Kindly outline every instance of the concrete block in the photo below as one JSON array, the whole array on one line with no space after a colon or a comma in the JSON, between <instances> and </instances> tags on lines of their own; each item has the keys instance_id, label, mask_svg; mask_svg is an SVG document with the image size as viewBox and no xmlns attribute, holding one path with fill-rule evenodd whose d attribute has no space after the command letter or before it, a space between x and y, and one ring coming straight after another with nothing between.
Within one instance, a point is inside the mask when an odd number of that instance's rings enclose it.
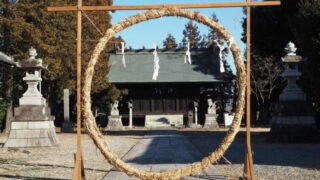
<instances>
[{"instance_id":1,"label":"concrete block","mask_svg":"<svg viewBox=\"0 0 320 180\"><path fill-rule=\"evenodd\" d=\"M47 134L49 139L51 143L51 145L58 145L59 143L59 141L56 135L55 129L54 128L50 128L52 129L49 129Z\"/></svg>"},{"instance_id":2,"label":"concrete block","mask_svg":"<svg viewBox=\"0 0 320 180\"><path fill-rule=\"evenodd\" d=\"M39 96L33 96L27 97L25 96L19 99L19 104L22 105L31 105L44 106L46 104L46 100L43 97Z\"/></svg>"},{"instance_id":3,"label":"concrete block","mask_svg":"<svg viewBox=\"0 0 320 180\"><path fill-rule=\"evenodd\" d=\"M12 130L12 128L9 135L9 139L12 139L10 138L15 139L16 137L16 130Z\"/></svg>"},{"instance_id":4,"label":"concrete block","mask_svg":"<svg viewBox=\"0 0 320 180\"><path fill-rule=\"evenodd\" d=\"M29 130L20 130L16 131L16 138L19 139L29 138Z\"/></svg>"},{"instance_id":5,"label":"concrete block","mask_svg":"<svg viewBox=\"0 0 320 180\"><path fill-rule=\"evenodd\" d=\"M40 132L39 137L41 138L45 138L49 137L48 133L48 129L41 129Z\"/></svg>"},{"instance_id":6,"label":"concrete block","mask_svg":"<svg viewBox=\"0 0 320 180\"><path fill-rule=\"evenodd\" d=\"M231 126L232 123L234 118L234 115L231 115L227 113L224 113L224 122L225 126Z\"/></svg>"},{"instance_id":7,"label":"concrete block","mask_svg":"<svg viewBox=\"0 0 320 180\"><path fill-rule=\"evenodd\" d=\"M28 122L12 122L11 127L11 129L28 129Z\"/></svg>"},{"instance_id":8,"label":"concrete block","mask_svg":"<svg viewBox=\"0 0 320 180\"><path fill-rule=\"evenodd\" d=\"M36 121L32 122L28 122L28 129L43 129L50 128L50 121Z\"/></svg>"},{"instance_id":9,"label":"concrete block","mask_svg":"<svg viewBox=\"0 0 320 180\"><path fill-rule=\"evenodd\" d=\"M217 122L217 119L218 115L216 114L206 114L205 117L205 123L203 127L204 128L218 128L219 126Z\"/></svg>"},{"instance_id":10,"label":"concrete block","mask_svg":"<svg viewBox=\"0 0 320 180\"><path fill-rule=\"evenodd\" d=\"M28 143L27 139L7 139L9 140L5 143L4 147L26 147Z\"/></svg>"},{"instance_id":11,"label":"concrete block","mask_svg":"<svg viewBox=\"0 0 320 180\"><path fill-rule=\"evenodd\" d=\"M49 128L55 128L54 123L53 121L49 121Z\"/></svg>"}]
</instances>

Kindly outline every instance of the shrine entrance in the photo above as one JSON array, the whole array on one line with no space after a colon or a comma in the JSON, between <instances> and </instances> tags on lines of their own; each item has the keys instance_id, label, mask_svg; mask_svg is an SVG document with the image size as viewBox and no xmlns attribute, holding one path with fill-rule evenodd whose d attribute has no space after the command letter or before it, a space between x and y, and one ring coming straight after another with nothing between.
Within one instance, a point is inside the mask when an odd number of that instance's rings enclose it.
<instances>
[{"instance_id":1,"label":"shrine entrance","mask_svg":"<svg viewBox=\"0 0 320 180\"><path fill-rule=\"evenodd\" d=\"M82 166L81 147L81 108L83 112L84 121L88 132L93 141L100 150L104 156L113 166L131 176L135 176L144 179L178 179L185 176L196 174L218 160L225 152L231 144L239 130L239 128L244 111L245 103L245 90L247 86L247 150L246 154L244 175L249 179L254 179L250 137L250 83L245 83L250 80L250 6L265 5L280 5L280 1L250 2L251 1L236 3L213 3L209 4L177 5L151 5L119 7L82 7L82 0L78 0L78 6L66 8L63 7L49 8L50 10L61 11L77 11L78 22L77 37L78 35L77 44L77 67L78 71L77 78L77 116L78 124L77 131L78 135L77 142L78 145L74 175L74 179L81 179L83 173L81 173ZM97 62L99 56L108 41L117 33L133 25L146 20L159 18L166 16L175 16L184 17L198 22L208 26L217 31L228 44L233 55L237 73L237 82L239 87L236 108L236 114L233 123L217 149L202 160L182 168L160 172L145 171L132 166L119 159L119 157L112 152L98 128L91 110L91 99L90 94L94 67ZM81 98L81 80L81 10L99 10L148 9L158 9L160 10L147 11L128 18L112 26L99 41L94 50L85 73L84 86L82 90L83 94L83 98ZM247 21L247 77L241 53L234 41L231 34L224 28L209 18L197 12L179 8L215 7L240 7L246 6L248 20Z\"/></svg>"}]
</instances>

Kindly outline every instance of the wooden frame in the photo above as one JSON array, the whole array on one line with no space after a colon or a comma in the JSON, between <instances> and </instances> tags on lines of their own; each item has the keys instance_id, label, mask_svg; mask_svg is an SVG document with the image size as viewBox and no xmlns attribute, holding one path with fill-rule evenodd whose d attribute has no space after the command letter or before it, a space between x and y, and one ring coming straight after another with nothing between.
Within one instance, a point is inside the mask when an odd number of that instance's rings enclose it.
<instances>
[{"instance_id":1,"label":"wooden frame","mask_svg":"<svg viewBox=\"0 0 320 180\"><path fill-rule=\"evenodd\" d=\"M83 174L80 169L83 169L81 151L81 37L82 11L105 11L128 10L135 10L156 9L167 8L171 7L180 8L201 8L234 7L246 7L247 21L247 32L246 36L247 48L247 83L247 89L246 122L246 145L247 149L246 151L245 160L244 177L248 179L248 180L255 179L253 168L253 164L251 148L250 123L251 123L250 118L250 100L251 102L250 95L251 90L250 81L250 23L251 17L250 12L251 6L264 6L279 5L282 3L279 1L267 1L251 2L251 0L246 0L246 2L215 3L208 3L186 4L142 5L113 6L82 6L82 0L78 0L78 6L54 7L49 7L48 11L77 11L77 147L76 162L74 171L73 175L73 179L81 179Z\"/></svg>"}]
</instances>

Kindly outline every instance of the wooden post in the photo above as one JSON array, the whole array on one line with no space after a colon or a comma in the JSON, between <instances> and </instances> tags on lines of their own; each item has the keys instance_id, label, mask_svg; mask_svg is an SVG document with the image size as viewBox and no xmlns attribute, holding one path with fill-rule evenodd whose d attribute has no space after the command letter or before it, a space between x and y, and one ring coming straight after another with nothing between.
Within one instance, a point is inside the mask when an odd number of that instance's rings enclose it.
<instances>
[{"instance_id":1,"label":"wooden post","mask_svg":"<svg viewBox=\"0 0 320 180\"><path fill-rule=\"evenodd\" d=\"M244 170L243 175L246 179L250 180L254 180L255 178L253 164L253 160L251 146L251 134L250 130L251 126L251 82L250 78L251 72L251 24L251 7L247 5L246 10L246 15L247 19L246 24L246 53L247 60L246 63L247 75L246 79L247 83L246 92L246 150L244 166ZM250 2L250 0L247 0L248 5Z\"/></svg>"},{"instance_id":2,"label":"wooden post","mask_svg":"<svg viewBox=\"0 0 320 180\"><path fill-rule=\"evenodd\" d=\"M82 27L82 13L80 9L82 5L82 0L78 0L77 21L77 147L76 158L75 167L73 173L73 180L80 180L84 174L82 174L83 170L82 163L81 140L81 55Z\"/></svg>"}]
</instances>

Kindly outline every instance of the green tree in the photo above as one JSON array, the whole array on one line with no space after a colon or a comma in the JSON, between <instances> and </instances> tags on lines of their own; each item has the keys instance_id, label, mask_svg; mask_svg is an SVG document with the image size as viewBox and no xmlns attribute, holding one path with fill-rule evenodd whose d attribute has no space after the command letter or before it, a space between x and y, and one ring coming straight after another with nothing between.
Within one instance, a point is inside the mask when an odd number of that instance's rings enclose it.
<instances>
[{"instance_id":1,"label":"green tree","mask_svg":"<svg viewBox=\"0 0 320 180\"><path fill-rule=\"evenodd\" d=\"M199 29L198 31L198 26L191 20L185 25L185 29L183 30L183 34L182 45L185 46L186 46L189 41L190 43L190 48L198 48L200 45L201 37Z\"/></svg>"},{"instance_id":2,"label":"green tree","mask_svg":"<svg viewBox=\"0 0 320 180\"><path fill-rule=\"evenodd\" d=\"M163 41L163 45L164 47L169 49L172 48L176 48L177 46L176 40L175 39L172 34L169 33L167 36L165 41Z\"/></svg>"},{"instance_id":3,"label":"green tree","mask_svg":"<svg viewBox=\"0 0 320 180\"><path fill-rule=\"evenodd\" d=\"M61 106L63 95L63 89L69 88L71 96L71 106L75 108L76 78L76 17L74 12L47 12L47 6L63 6L70 5L68 0L58 0L54 1L48 0L39 1L35 0L21 0L17 3L12 4L8 0L0 1L1 10L0 21L0 36L3 43L0 50L12 56L18 61L27 59L27 55L28 49L32 46L38 50L38 57L44 58L44 62L48 65L48 69L43 76L42 91L44 95L49 101L54 113L58 119L62 120L63 107ZM94 12L85 12L83 19L82 66L83 70L85 69L93 48L104 31L112 25L110 23L111 17L107 11L96 11ZM92 88L93 93L98 94L103 92L103 90L111 87L106 78L108 71L108 58L106 54L102 54L95 69ZM111 5L112 0L84 0L83 5ZM114 44L109 43L105 50L114 48ZM86 17L88 17L96 24L95 28ZM106 95L101 93L99 97ZM18 98L22 95L13 97ZM20 78L14 78L15 81ZM8 78L3 80L7 82ZM112 40L117 42L117 39Z\"/></svg>"},{"instance_id":4,"label":"green tree","mask_svg":"<svg viewBox=\"0 0 320 180\"><path fill-rule=\"evenodd\" d=\"M209 34L204 34L201 41L200 46L206 48L204 47L208 47L215 43L216 40L217 42L218 40L219 44L224 45L224 41L221 40L222 38L220 34L218 33L216 29L210 29L208 33ZM215 13L213 13L211 17L211 19L215 21L215 22L219 22L219 21ZM224 53L224 57L226 56L228 52L227 49L226 49Z\"/></svg>"}]
</instances>

